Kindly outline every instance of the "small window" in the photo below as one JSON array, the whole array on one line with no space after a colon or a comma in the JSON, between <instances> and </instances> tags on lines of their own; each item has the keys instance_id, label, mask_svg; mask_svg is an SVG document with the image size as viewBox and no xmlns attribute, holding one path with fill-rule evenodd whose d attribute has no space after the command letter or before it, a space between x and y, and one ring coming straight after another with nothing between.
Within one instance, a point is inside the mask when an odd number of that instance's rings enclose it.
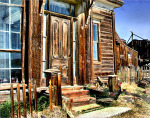
<instances>
[{"instance_id":1,"label":"small window","mask_svg":"<svg viewBox=\"0 0 150 118\"><path fill-rule=\"evenodd\" d=\"M94 60L98 60L98 35L97 31L98 27L97 24L94 23L93 26L93 58Z\"/></svg>"},{"instance_id":2,"label":"small window","mask_svg":"<svg viewBox=\"0 0 150 118\"><path fill-rule=\"evenodd\" d=\"M48 0L50 1L46 0L45 8L43 9L47 10L58 13L70 16L75 16L75 6L73 5L67 4L69 3L62 2L58 1L60 2L53 0Z\"/></svg>"}]
</instances>

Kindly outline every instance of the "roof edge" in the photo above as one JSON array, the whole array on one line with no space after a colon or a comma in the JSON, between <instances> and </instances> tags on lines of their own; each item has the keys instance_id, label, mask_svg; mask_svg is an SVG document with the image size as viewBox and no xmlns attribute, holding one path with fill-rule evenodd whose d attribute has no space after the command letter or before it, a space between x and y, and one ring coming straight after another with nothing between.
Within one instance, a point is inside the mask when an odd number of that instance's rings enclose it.
<instances>
[{"instance_id":1,"label":"roof edge","mask_svg":"<svg viewBox=\"0 0 150 118\"><path fill-rule=\"evenodd\" d=\"M122 0L107 0L110 2L117 4L121 6L125 4L124 3Z\"/></svg>"}]
</instances>

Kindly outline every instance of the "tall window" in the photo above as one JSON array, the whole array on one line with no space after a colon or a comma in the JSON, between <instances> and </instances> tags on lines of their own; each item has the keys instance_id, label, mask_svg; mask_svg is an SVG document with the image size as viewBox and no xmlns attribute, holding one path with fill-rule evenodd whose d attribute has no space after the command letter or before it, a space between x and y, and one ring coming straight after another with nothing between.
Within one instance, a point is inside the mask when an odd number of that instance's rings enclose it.
<instances>
[{"instance_id":1,"label":"tall window","mask_svg":"<svg viewBox=\"0 0 150 118\"><path fill-rule=\"evenodd\" d=\"M20 32L20 28L21 10L21 0L0 0L0 21L0 83L8 83L18 81L16 80L21 81L21 49Z\"/></svg>"},{"instance_id":2,"label":"tall window","mask_svg":"<svg viewBox=\"0 0 150 118\"><path fill-rule=\"evenodd\" d=\"M98 60L98 32L97 34L98 30L98 25L94 23L93 24L93 58L94 60Z\"/></svg>"},{"instance_id":3,"label":"tall window","mask_svg":"<svg viewBox=\"0 0 150 118\"><path fill-rule=\"evenodd\" d=\"M46 68L46 15L44 13L44 19L43 32L43 70L44 72ZM45 78L45 75L43 71L42 77L43 78Z\"/></svg>"}]
</instances>

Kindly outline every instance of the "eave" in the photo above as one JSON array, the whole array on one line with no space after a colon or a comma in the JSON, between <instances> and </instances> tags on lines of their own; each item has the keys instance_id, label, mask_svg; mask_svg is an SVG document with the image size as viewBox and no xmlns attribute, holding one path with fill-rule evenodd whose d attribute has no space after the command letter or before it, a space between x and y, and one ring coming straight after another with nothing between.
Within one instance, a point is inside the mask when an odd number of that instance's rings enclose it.
<instances>
[{"instance_id":1,"label":"eave","mask_svg":"<svg viewBox=\"0 0 150 118\"><path fill-rule=\"evenodd\" d=\"M110 6L114 8L118 8L122 6L124 3L122 0L94 0L95 2L102 3L106 5Z\"/></svg>"}]
</instances>

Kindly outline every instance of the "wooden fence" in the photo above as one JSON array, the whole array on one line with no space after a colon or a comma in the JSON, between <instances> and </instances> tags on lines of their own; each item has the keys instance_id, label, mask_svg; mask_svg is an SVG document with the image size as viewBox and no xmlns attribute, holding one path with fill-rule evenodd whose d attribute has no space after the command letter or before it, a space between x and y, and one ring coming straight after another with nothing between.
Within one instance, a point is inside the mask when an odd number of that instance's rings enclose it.
<instances>
[{"instance_id":1,"label":"wooden fence","mask_svg":"<svg viewBox=\"0 0 150 118\"><path fill-rule=\"evenodd\" d=\"M61 98L59 98L61 94L61 74L58 74L58 77L53 76L51 80L50 78L48 89L49 87L49 101L50 111L53 111L52 99L55 99L55 105L57 106L62 104ZM29 101L30 117L34 116L33 115L32 106L33 105L32 102L33 101L32 98L33 98L32 95L34 96L34 104L36 115L38 114L38 110L37 107L38 109L37 99L38 95L37 97L37 86L36 79L33 84L30 79L29 81L28 88L29 95L28 99L29 97ZM26 118L27 118L27 105L26 101L27 97L26 94L26 90L25 81L23 81L23 106L24 112L23 116ZM21 118L21 112L20 95L20 85L18 82L17 87L17 109L18 107L17 116L19 118ZM11 97L11 117L14 118L15 118L14 103L13 84L11 84L11 95L10 93ZM57 82L56 83L58 84L54 84L54 78L55 78ZM33 88L31 85L31 84L34 86Z\"/></svg>"},{"instance_id":2,"label":"wooden fence","mask_svg":"<svg viewBox=\"0 0 150 118\"><path fill-rule=\"evenodd\" d=\"M121 82L125 82L130 83L135 82L136 83L144 79L148 79L149 78L150 80L150 68L147 66L142 66L144 67L139 68L141 67L129 67L131 68L127 67L121 67L119 71L118 70L118 74L117 74Z\"/></svg>"}]
</instances>

